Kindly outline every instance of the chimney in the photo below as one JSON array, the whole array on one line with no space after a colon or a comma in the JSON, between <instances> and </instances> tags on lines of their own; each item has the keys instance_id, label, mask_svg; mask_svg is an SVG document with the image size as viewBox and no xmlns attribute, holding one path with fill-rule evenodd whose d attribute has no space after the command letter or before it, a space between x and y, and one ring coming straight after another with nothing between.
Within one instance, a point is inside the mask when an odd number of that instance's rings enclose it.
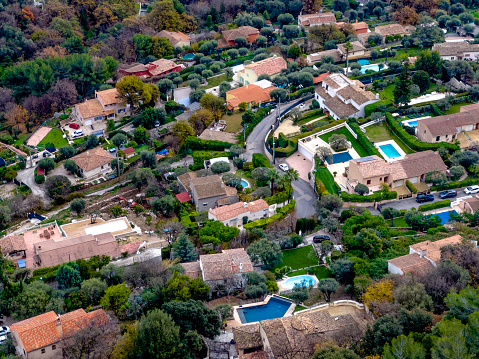
<instances>
[{"instance_id":1,"label":"chimney","mask_svg":"<svg viewBox=\"0 0 479 359\"><path fill-rule=\"evenodd\" d=\"M60 316L59 314L56 318L56 325L59 326L61 325L61 321Z\"/></svg>"},{"instance_id":2,"label":"chimney","mask_svg":"<svg viewBox=\"0 0 479 359\"><path fill-rule=\"evenodd\" d=\"M243 271L243 263L241 263L240 262L239 267L240 272Z\"/></svg>"},{"instance_id":3,"label":"chimney","mask_svg":"<svg viewBox=\"0 0 479 359\"><path fill-rule=\"evenodd\" d=\"M221 188L224 188L224 182L221 182Z\"/></svg>"},{"instance_id":4,"label":"chimney","mask_svg":"<svg viewBox=\"0 0 479 359\"><path fill-rule=\"evenodd\" d=\"M420 251L420 258L423 258L427 253L427 248L421 248Z\"/></svg>"},{"instance_id":5,"label":"chimney","mask_svg":"<svg viewBox=\"0 0 479 359\"><path fill-rule=\"evenodd\" d=\"M376 99L379 100L379 93L376 94Z\"/></svg>"},{"instance_id":6,"label":"chimney","mask_svg":"<svg viewBox=\"0 0 479 359\"><path fill-rule=\"evenodd\" d=\"M247 202L243 202L243 207L246 208L248 207L248 203Z\"/></svg>"}]
</instances>

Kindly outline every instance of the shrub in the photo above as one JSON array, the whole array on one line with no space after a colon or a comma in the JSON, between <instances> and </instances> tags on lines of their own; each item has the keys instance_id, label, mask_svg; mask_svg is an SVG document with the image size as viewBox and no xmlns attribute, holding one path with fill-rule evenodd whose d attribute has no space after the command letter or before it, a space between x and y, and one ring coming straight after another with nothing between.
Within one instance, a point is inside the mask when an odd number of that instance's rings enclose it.
<instances>
[{"instance_id":1,"label":"shrub","mask_svg":"<svg viewBox=\"0 0 479 359\"><path fill-rule=\"evenodd\" d=\"M243 167L243 159L239 158L235 158L233 161L234 166L238 168L238 169L242 169Z\"/></svg>"},{"instance_id":2,"label":"shrub","mask_svg":"<svg viewBox=\"0 0 479 359\"><path fill-rule=\"evenodd\" d=\"M269 205L282 203L287 200L285 193L281 192L279 192L271 196L264 199L268 204Z\"/></svg>"},{"instance_id":3,"label":"shrub","mask_svg":"<svg viewBox=\"0 0 479 359\"><path fill-rule=\"evenodd\" d=\"M390 191L385 193L383 192L377 192L371 195L363 196L355 194L349 194L346 192L341 192L341 197L344 202L372 202L385 200L390 199L396 199L397 197L397 192L393 191Z\"/></svg>"},{"instance_id":4,"label":"shrub","mask_svg":"<svg viewBox=\"0 0 479 359\"><path fill-rule=\"evenodd\" d=\"M41 184L45 182L45 176L43 175L39 175L35 176L35 181L37 184Z\"/></svg>"},{"instance_id":5,"label":"shrub","mask_svg":"<svg viewBox=\"0 0 479 359\"><path fill-rule=\"evenodd\" d=\"M216 174L226 172L230 170L230 166L229 163L221 161L222 162L213 163L215 164L211 165L211 171Z\"/></svg>"},{"instance_id":6,"label":"shrub","mask_svg":"<svg viewBox=\"0 0 479 359\"><path fill-rule=\"evenodd\" d=\"M206 150L223 151L229 148L234 144L230 143L221 141L200 139L193 136L190 136L186 138L185 146L193 150Z\"/></svg>"},{"instance_id":7,"label":"shrub","mask_svg":"<svg viewBox=\"0 0 479 359\"><path fill-rule=\"evenodd\" d=\"M278 220L278 221L283 219L287 216L286 215L294 211L295 206L295 202L293 199L290 203L278 209L276 214L268 218L262 218L262 219L251 222L244 225L244 229L250 230L256 228L264 228L268 225Z\"/></svg>"},{"instance_id":8,"label":"shrub","mask_svg":"<svg viewBox=\"0 0 479 359\"><path fill-rule=\"evenodd\" d=\"M419 211L423 212L439 208L450 206L451 201L448 199L446 200L438 201L433 203L422 205L421 204L418 208Z\"/></svg>"},{"instance_id":9,"label":"shrub","mask_svg":"<svg viewBox=\"0 0 479 359\"><path fill-rule=\"evenodd\" d=\"M272 168L272 166L269 160L262 154L258 153L254 153L252 157L252 161L254 168L263 167L268 168Z\"/></svg>"},{"instance_id":10,"label":"shrub","mask_svg":"<svg viewBox=\"0 0 479 359\"><path fill-rule=\"evenodd\" d=\"M472 178L461 181L457 181L446 183L448 184L432 186L430 190L436 191L440 191L450 189L454 189L462 187L465 187L473 185L479 184L479 178Z\"/></svg>"},{"instance_id":11,"label":"shrub","mask_svg":"<svg viewBox=\"0 0 479 359\"><path fill-rule=\"evenodd\" d=\"M192 155L193 157L193 161L194 161L193 165L190 165L190 169L194 171L204 168L204 161L214 158L219 157L228 157L229 154L225 152L213 151L194 151Z\"/></svg>"},{"instance_id":12,"label":"shrub","mask_svg":"<svg viewBox=\"0 0 479 359\"><path fill-rule=\"evenodd\" d=\"M438 233L440 232L447 233L447 229L443 226L437 226L439 227L430 228L427 230L427 234L429 235L433 235Z\"/></svg>"},{"instance_id":13,"label":"shrub","mask_svg":"<svg viewBox=\"0 0 479 359\"><path fill-rule=\"evenodd\" d=\"M418 191L416 187L408 180L406 180L406 185L409 190L413 193L416 194Z\"/></svg>"},{"instance_id":14,"label":"shrub","mask_svg":"<svg viewBox=\"0 0 479 359\"><path fill-rule=\"evenodd\" d=\"M368 155L376 155L380 157L382 157L379 152L377 148L373 145L366 135L362 132L358 124L354 122L353 122L349 124L349 127L356 133L358 142L360 143L363 148L367 151Z\"/></svg>"},{"instance_id":15,"label":"shrub","mask_svg":"<svg viewBox=\"0 0 479 359\"><path fill-rule=\"evenodd\" d=\"M254 167L252 162L244 162L243 165L243 170L246 171L251 171L255 168Z\"/></svg>"}]
</instances>

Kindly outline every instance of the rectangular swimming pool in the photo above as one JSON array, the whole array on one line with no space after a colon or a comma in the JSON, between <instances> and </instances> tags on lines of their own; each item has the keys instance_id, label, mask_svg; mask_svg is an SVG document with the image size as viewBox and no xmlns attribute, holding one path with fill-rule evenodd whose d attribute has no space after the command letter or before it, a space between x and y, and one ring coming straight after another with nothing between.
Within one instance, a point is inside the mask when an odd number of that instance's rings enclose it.
<instances>
[{"instance_id":1,"label":"rectangular swimming pool","mask_svg":"<svg viewBox=\"0 0 479 359\"><path fill-rule=\"evenodd\" d=\"M332 164L341 163L346 162L353 158L352 157L349 153L350 152L340 152L342 153L337 153L332 155L332 157L327 158L327 162L330 164Z\"/></svg>"},{"instance_id":2,"label":"rectangular swimming pool","mask_svg":"<svg viewBox=\"0 0 479 359\"><path fill-rule=\"evenodd\" d=\"M435 214L441 219L441 225L443 225L450 222L450 214L456 214L458 213L454 210L450 210L452 211L448 211Z\"/></svg>"},{"instance_id":3,"label":"rectangular swimming pool","mask_svg":"<svg viewBox=\"0 0 479 359\"><path fill-rule=\"evenodd\" d=\"M387 144L383 145L380 145L379 148L383 151L385 155L391 159L399 157L401 157L401 155L392 144Z\"/></svg>"},{"instance_id":4,"label":"rectangular swimming pool","mask_svg":"<svg viewBox=\"0 0 479 359\"><path fill-rule=\"evenodd\" d=\"M242 323L249 323L256 322L269 319L273 319L283 317L292 304L290 301L285 300L275 297L271 297L267 304L253 306L241 308L236 309Z\"/></svg>"}]
</instances>

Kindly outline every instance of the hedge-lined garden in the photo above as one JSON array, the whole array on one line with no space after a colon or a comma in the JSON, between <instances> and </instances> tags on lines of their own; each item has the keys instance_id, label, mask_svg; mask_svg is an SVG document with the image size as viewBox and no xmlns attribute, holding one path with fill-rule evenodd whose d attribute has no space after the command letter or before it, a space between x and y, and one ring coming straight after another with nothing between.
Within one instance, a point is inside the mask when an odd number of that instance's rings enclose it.
<instances>
[{"instance_id":1,"label":"hedge-lined garden","mask_svg":"<svg viewBox=\"0 0 479 359\"><path fill-rule=\"evenodd\" d=\"M435 202L433 203L422 205L421 204L418 208L419 211L423 212L436 209L450 206L451 201L448 199L449 200L444 200Z\"/></svg>"},{"instance_id":2,"label":"hedge-lined garden","mask_svg":"<svg viewBox=\"0 0 479 359\"><path fill-rule=\"evenodd\" d=\"M393 191L384 192L380 191L378 191L371 195L366 195L364 196L356 194L350 194L346 192L341 192L341 197L344 202L356 202L360 203L367 202L376 202L384 200L389 200L396 199L397 197L397 192Z\"/></svg>"}]
</instances>

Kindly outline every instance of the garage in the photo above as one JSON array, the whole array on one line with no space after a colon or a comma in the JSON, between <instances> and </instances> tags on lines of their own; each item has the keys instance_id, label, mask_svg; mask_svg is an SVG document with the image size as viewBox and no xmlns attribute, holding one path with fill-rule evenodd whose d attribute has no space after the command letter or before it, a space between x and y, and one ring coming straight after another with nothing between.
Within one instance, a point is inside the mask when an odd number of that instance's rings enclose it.
<instances>
[{"instance_id":1,"label":"garage","mask_svg":"<svg viewBox=\"0 0 479 359\"><path fill-rule=\"evenodd\" d=\"M418 181L418 177L412 177L408 180L412 183L417 183Z\"/></svg>"},{"instance_id":2,"label":"garage","mask_svg":"<svg viewBox=\"0 0 479 359\"><path fill-rule=\"evenodd\" d=\"M474 129L474 125L470 124L472 125L467 125L465 129L465 131L472 131Z\"/></svg>"},{"instance_id":3,"label":"garage","mask_svg":"<svg viewBox=\"0 0 479 359\"><path fill-rule=\"evenodd\" d=\"M404 184L404 180L399 180L395 182L395 187L403 186Z\"/></svg>"},{"instance_id":4,"label":"garage","mask_svg":"<svg viewBox=\"0 0 479 359\"><path fill-rule=\"evenodd\" d=\"M92 120L86 120L85 122L85 126L92 125Z\"/></svg>"}]
</instances>

